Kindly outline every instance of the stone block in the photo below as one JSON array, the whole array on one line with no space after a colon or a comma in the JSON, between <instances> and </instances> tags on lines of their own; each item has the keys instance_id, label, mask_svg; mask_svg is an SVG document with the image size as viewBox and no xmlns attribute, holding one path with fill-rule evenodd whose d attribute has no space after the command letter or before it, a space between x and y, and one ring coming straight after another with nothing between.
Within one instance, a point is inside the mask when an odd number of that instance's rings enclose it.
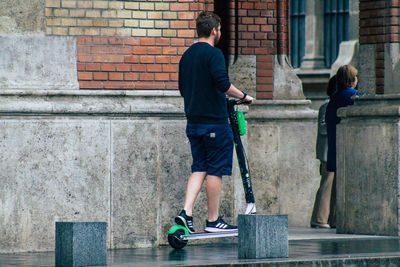
<instances>
[{"instance_id":1,"label":"stone block","mask_svg":"<svg viewBox=\"0 0 400 267\"><path fill-rule=\"evenodd\" d=\"M242 214L238 216L238 227L239 231L238 244L238 255L240 259L275 258L279 258L288 257L288 215L260 215L262 214L244 215Z\"/></svg>"},{"instance_id":2,"label":"stone block","mask_svg":"<svg viewBox=\"0 0 400 267\"><path fill-rule=\"evenodd\" d=\"M56 222L55 266L84 266L107 265L106 235L107 227L107 222Z\"/></svg>"}]
</instances>

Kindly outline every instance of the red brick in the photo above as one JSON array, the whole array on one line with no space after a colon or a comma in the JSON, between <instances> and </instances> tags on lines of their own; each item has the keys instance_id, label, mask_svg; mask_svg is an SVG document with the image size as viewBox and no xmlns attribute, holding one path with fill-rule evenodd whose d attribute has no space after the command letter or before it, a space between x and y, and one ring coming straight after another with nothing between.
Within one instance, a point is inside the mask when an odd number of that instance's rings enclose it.
<instances>
[{"instance_id":1,"label":"red brick","mask_svg":"<svg viewBox=\"0 0 400 267\"><path fill-rule=\"evenodd\" d=\"M123 80L123 73L117 72L110 72L109 75L109 80Z\"/></svg>"},{"instance_id":2,"label":"red brick","mask_svg":"<svg viewBox=\"0 0 400 267\"><path fill-rule=\"evenodd\" d=\"M132 48L132 53L138 55L142 55L146 54L146 47L140 46L136 46Z\"/></svg>"},{"instance_id":3,"label":"red brick","mask_svg":"<svg viewBox=\"0 0 400 267\"><path fill-rule=\"evenodd\" d=\"M175 63L179 63L179 62L181 58L181 56L171 56L170 59L172 64Z\"/></svg>"},{"instance_id":4,"label":"red brick","mask_svg":"<svg viewBox=\"0 0 400 267\"><path fill-rule=\"evenodd\" d=\"M159 46L166 46L170 45L171 41L169 38L157 38L155 41L156 45Z\"/></svg>"},{"instance_id":5,"label":"red brick","mask_svg":"<svg viewBox=\"0 0 400 267\"><path fill-rule=\"evenodd\" d=\"M189 4L187 3L171 3L170 6L170 11L188 11L189 9Z\"/></svg>"},{"instance_id":6,"label":"red brick","mask_svg":"<svg viewBox=\"0 0 400 267\"><path fill-rule=\"evenodd\" d=\"M135 56L137 55L133 56L125 56L124 61L126 63L138 63L139 61L139 56Z\"/></svg>"},{"instance_id":7,"label":"red brick","mask_svg":"<svg viewBox=\"0 0 400 267\"><path fill-rule=\"evenodd\" d=\"M85 65L85 69L89 71L99 71L100 69L100 64L96 63L86 63Z\"/></svg>"},{"instance_id":8,"label":"red brick","mask_svg":"<svg viewBox=\"0 0 400 267\"><path fill-rule=\"evenodd\" d=\"M132 64L131 67L132 67L132 71L141 72L145 72L146 70L146 65L144 64Z\"/></svg>"},{"instance_id":9,"label":"red brick","mask_svg":"<svg viewBox=\"0 0 400 267\"><path fill-rule=\"evenodd\" d=\"M257 77L257 84L272 84L273 82L273 78L271 77Z\"/></svg>"},{"instance_id":10,"label":"red brick","mask_svg":"<svg viewBox=\"0 0 400 267\"><path fill-rule=\"evenodd\" d=\"M254 53L254 48L241 48L241 54L246 55L253 55Z\"/></svg>"},{"instance_id":11,"label":"red brick","mask_svg":"<svg viewBox=\"0 0 400 267\"><path fill-rule=\"evenodd\" d=\"M259 55L264 55L268 53L269 51L269 49L267 48L255 48L254 54Z\"/></svg>"},{"instance_id":12,"label":"red brick","mask_svg":"<svg viewBox=\"0 0 400 267\"><path fill-rule=\"evenodd\" d=\"M119 37L109 37L108 39L108 43L114 45L119 44L117 45L122 45L124 43L124 39Z\"/></svg>"},{"instance_id":13,"label":"red brick","mask_svg":"<svg viewBox=\"0 0 400 267\"><path fill-rule=\"evenodd\" d=\"M162 71L165 72L177 72L178 70L178 65L174 64L170 64L168 65L163 65L162 67Z\"/></svg>"},{"instance_id":14,"label":"red brick","mask_svg":"<svg viewBox=\"0 0 400 267\"><path fill-rule=\"evenodd\" d=\"M106 37L93 37L92 42L94 44L104 44L102 45L108 44L108 38Z\"/></svg>"},{"instance_id":15,"label":"red brick","mask_svg":"<svg viewBox=\"0 0 400 267\"><path fill-rule=\"evenodd\" d=\"M263 69L259 68L259 64L257 64L257 77L273 77L273 70L272 68L268 69Z\"/></svg>"},{"instance_id":16,"label":"red brick","mask_svg":"<svg viewBox=\"0 0 400 267\"><path fill-rule=\"evenodd\" d=\"M107 89L133 89L135 88L133 83L132 82L114 81L107 81L109 82L104 82L104 88Z\"/></svg>"},{"instance_id":17,"label":"red brick","mask_svg":"<svg viewBox=\"0 0 400 267\"><path fill-rule=\"evenodd\" d=\"M117 64L116 66L116 70L119 71L131 71L131 65L127 64Z\"/></svg>"},{"instance_id":18,"label":"red brick","mask_svg":"<svg viewBox=\"0 0 400 267\"><path fill-rule=\"evenodd\" d=\"M257 62L257 70L261 69L264 70L272 70L273 68L273 63L267 63L261 62Z\"/></svg>"},{"instance_id":19,"label":"red brick","mask_svg":"<svg viewBox=\"0 0 400 267\"><path fill-rule=\"evenodd\" d=\"M163 54L165 55L169 54L167 55L176 55L177 53L177 48L173 47L163 47Z\"/></svg>"},{"instance_id":20,"label":"red brick","mask_svg":"<svg viewBox=\"0 0 400 267\"><path fill-rule=\"evenodd\" d=\"M158 54L162 54L162 50L161 47L149 47L147 48L148 54L152 55L156 54L160 55Z\"/></svg>"},{"instance_id":21,"label":"red brick","mask_svg":"<svg viewBox=\"0 0 400 267\"><path fill-rule=\"evenodd\" d=\"M162 72L162 65L160 64L148 64L147 67L147 71L150 72Z\"/></svg>"},{"instance_id":22,"label":"red brick","mask_svg":"<svg viewBox=\"0 0 400 267\"><path fill-rule=\"evenodd\" d=\"M171 73L170 76L171 81L178 81L178 73Z\"/></svg>"},{"instance_id":23,"label":"red brick","mask_svg":"<svg viewBox=\"0 0 400 267\"><path fill-rule=\"evenodd\" d=\"M77 49L78 54L90 54L91 52L91 47L89 46L78 46Z\"/></svg>"},{"instance_id":24,"label":"red brick","mask_svg":"<svg viewBox=\"0 0 400 267\"><path fill-rule=\"evenodd\" d=\"M155 38L141 38L140 40L140 44L145 46L150 45L155 45Z\"/></svg>"},{"instance_id":25,"label":"red brick","mask_svg":"<svg viewBox=\"0 0 400 267\"><path fill-rule=\"evenodd\" d=\"M184 46L185 44L185 40L181 38L174 38L172 39L171 40L171 46Z\"/></svg>"},{"instance_id":26,"label":"red brick","mask_svg":"<svg viewBox=\"0 0 400 267\"><path fill-rule=\"evenodd\" d=\"M266 63L271 62L269 63L273 62L273 56L271 55L260 55L258 56L257 57L257 65L260 62L268 62Z\"/></svg>"},{"instance_id":27,"label":"red brick","mask_svg":"<svg viewBox=\"0 0 400 267\"><path fill-rule=\"evenodd\" d=\"M156 63L169 63L170 61L170 57L168 56L156 56Z\"/></svg>"},{"instance_id":28,"label":"red brick","mask_svg":"<svg viewBox=\"0 0 400 267\"><path fill-rule=\"evenodd\" d=\"M78 38L77 36L77 43L78 45L91 44L92 42L92 38L90 37L83 37L79 36Z\"/></svg>"},{"instance_id":29,"label":"red brick","mask_svg":"<svg viewBox=\"0 0 400 267\"><path fill-rule=\"evenodd\" d=\"M124 80L129 81L135 81L139 80L139 74L137 73L124 73Z\"/></svg>"},{"instance_id":30,"label":"red brick","mask_svg":"<svg viewBox=\"0 0 400 267\"><path fill-rule=\"evenodd\" d=\"M272 99L273 97L273 93L271 92L265 91L259 92L261 91L257 91L256 94L256 98L259 99Z\"/></svg>"},{"instance_id":31,"label":"red brick","mask_svg":"<svg viewBox=\"0 0 400 267\"><path fill-rule=\"evenodd\" d=\"M168 81L170 80L169 73L156 73L155 76L155 80L161 81L160 80L164 81Z\"/></svg>"},{"instance_id":32,"label":"red brick","mask_svg":"<svg viewBox=\"0 0 400 267\"><path fill-rule=\"evenodd\" d=\"M155 60L154 56L140 56L140 63L154 63L155 61Z\"/></svg>"},{"instance_id":33,"label":"red brick","mask_svg":"<svg viewBox=\"0 0 400 267\"><path fill-rule=\"evenodd\" d=\"M96 80L108 80L108 72L94 72L93 75L93 79Z\"/></svg>"},{"instance_id":34,"label":"red brick","mask_svg":"<svg viewBox=\"0 0 400 267\"><path fill-rule=\"evenodd\" d=\"M115 71L116 67L116 65L114 64L101 64L101 70L104 71Z\"/></svg>"},{"instance_id":35,"label":"red brick","mask_svg":"<svg viewBox=\"0 0 400 267\"><path fill-rule=\"evenodd\" d=\"M140 77L139 75L141 81L145 81L154 80L154 74L152 73L140 73Z\"/></svg>"},{"instance_id":36,"label":"red brick","mask_svg":"<svg viewBox=\"0 0 400 267\"><path fill-rule=\"evenodd\" d=\"M178 88L178 83L176 82L167 82L165 83L166 89L171 90L177 90Z\"/></svg>"},{"instance_id":37,"label":"red brick","mask_svg":"<svg viewBox=\"0 0 400 267\"><path fill-rule=\"evenodd\" d=\"M178 15L178 19L181 20L194 20L196 18L195 13L196 12L179 12Z\"/></svg>"},{"instance_id":38,"label":"red brick","mask_svg":"<svg viewBox=\"0 0 400 267\"><path fill-rule=\"evenodd\" d=\"M122 62L120 63L124 62L124 55L109 55L108 58L108 62L113 62L117 63Z\"/></svg>"},{"instance_id":39,"label":"red brick","mask_svg":"<svg viewBox=\"0 0 400 267\"><path fill-rule=\"evenodd\" d=\"M103 83L98 81L79 81L80 90L81 89L103 89Z\"/></svg>"},{"instance_id":40,"label":"red brick","mask_svg":"<svg viewBox=\"0 0 400 267\"><path fill-rule=\"evenodd\" d=\"M171 21L170 24L170 28L185 29L187 29L189 25L188 21Z\"/></svg>"},{"instance_id":41,"label":"red brick","mask_svg":"<svg viewBox=\"0 0 400 267\"><path fill-rule=\"evenodd\" d=\"M78 62L92 62L93 60L93 56L91 55L78 55L77 60L78 58Z\"/></svg>"},{"instance_id":42,"label":"red brick","mask_svg":"<svg viewBox=\"0 0 400 267\"><path fill-rule=\"evenodd\" d=\"M260 31L260 26L258 25L248 25L247 27L248 31L251 31L256 32ZM267 25L262 25L265 26Z\"/></svg>"},{"instance_id":43,"label":"red brick","mask_svg":"<svg viewBox=\"0 0 400 267\"><path fill-rule=\"evenodd\" d=\"M85 64L83 63L77 63L77 70L80 71L84 71L85 69Z\"/></svg>"},{"instance_id":44,"label":"red brick","mask_svg":"<svg viewBox=\"0 0 400 267\"><path fill-rule=\"evenodd\" d=\"M177 30L177 36L180 37L189 37L191 38L195 36L195 31L193 30Z\"/></svg>"},{"instance_id":45,"label":"red brick","mask_svg":"<svg viewBox=\"0 0 400 267\"><path fill-rule=\"evenodd\" d=\"M140 45L140 39L136 38L129 38L125 39L125 45Z\"/></svg>"},{"instance_id":46,"label":"red brick","mask_svg":"<svg viewBox=\"0 0 400 267\"><path fill-rule=\"evenodd\" d=\"M135 88L138 89L165 89L165 86L163 82L135 82Z\"/></svg>"},{"instance_id":47,"label":"red brick","mask_svg":"<svg viewBox=\"0 0 400 267\"><path fill-rule=\"evenodd\" d=\"M91 72L78 72L78 80L92 80L93 78L93 73Z\"/></svg>"}]
</instances>

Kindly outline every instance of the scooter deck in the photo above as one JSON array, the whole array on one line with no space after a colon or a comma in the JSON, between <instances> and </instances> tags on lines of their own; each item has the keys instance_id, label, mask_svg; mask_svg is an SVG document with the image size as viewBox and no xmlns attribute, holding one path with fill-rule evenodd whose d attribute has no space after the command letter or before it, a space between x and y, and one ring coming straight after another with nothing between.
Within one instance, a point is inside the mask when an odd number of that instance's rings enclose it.
<instances>
[{"instance_id":1,"label":"scooter deck","mask_svg":"<svg viewBox=\"0 0 400 267\"><path fill-rule=\"evenodd\" d=\"M238 236L238 230L234 230L236 231L222 232L209 232L197 233L186 235L181 235L181 239L184 240L206 239L208 238L227 237L234 237Z\"/></svg>"}]
</instances>

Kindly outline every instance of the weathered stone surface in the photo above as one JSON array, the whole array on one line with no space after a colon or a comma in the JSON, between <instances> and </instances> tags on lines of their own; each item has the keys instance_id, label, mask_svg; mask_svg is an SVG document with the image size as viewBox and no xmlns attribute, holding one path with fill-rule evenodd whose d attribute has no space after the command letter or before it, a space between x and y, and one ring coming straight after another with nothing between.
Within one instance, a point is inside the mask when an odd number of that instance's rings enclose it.
<instances>
[{"instance_id":1,"label":"weathered stone surface","mask_svg":"<svg viewBox=\"0 0 400 267\"><path fill-rule=\"evenodd\" d=\"M55 238L56 242L55 255L55 266L72 266L100 266L107 265L107 255L106 242L107 222L56 222L55 228L56 228Z\"/></svg>"},{"instance_id":2,"label":"weathered stone surface","mask_svg":"<svg viewBox=\"0 0 400 267\"><path fill-rule=\"evenodd\" d=\"M123 248L128 247L148 247L157 244L157 236L159 205L160 200L158 191L159 183L158 178L161 166L159 164L159 126L154 121L126 120L111 120L111 134L112 138L111 149L112 161L111 165L112 179L111 183L112 185L112 241L113 247Z\"/></svg>"},{"instance_id":3,"label":"weathered stone surface","mask_svg":"<svg viewBox=\"0 0 400 267\"><path fill-rule=\"evenodd\" d=\"M290 64L288 62L289 60L286 55L274 55L273 66L274 64L273 85L274 90L273 93L273 100L301 100L305 99L303 92L302 87L301 81L294 71Z\"/></svg>"},{"instance_id":4,"label":"weathered stone surface","mask_svg":"<svg viewBox=\"0 0 400 267\"><path fill-rule=\"evenodd\" d=\"M337 128L337 230L340 233L350 233L388 235L400 235L399 218L399 141L400 95L387 96L383 95L378 97L363 97L357 98L355 105L345 108L339 109L338 114L342 119Z\"/></svg>"},{"instance_id":5,"label":"weathered stone surface","mask_svg":"<svg viewBox=\"0 0 400 267\"><path fill-rule=\"evenodd\" d=\"M358 79L359 95L375 95L376 82L375 65L375 58L376 44L361 44L359 48L359 58L360 58L358 66Z\"/></svg>"},{"instance_id":6,"label":"weathered stone surface","mask_svg":"<svg viewBox=\"0 0 400 267\"><path fill-rule=\"evenodd\" d=\"M54 249L54 221L103 221L109 224L107 244L108 248L140 247L166 244L166 230L174 223L173 219L182 207L191 164L190 147L185 134L186 123L183 112L183 102L177 91L101 91L61 90L57 91L29 90L0 91L0 170L0 232L0 252L39 251ZM316 115L298 107L308 102L295 106L296 101L271 101L272 105L265 106L246 116L249 120L248 135L256 141L249 145L247 152L249 160L257 208L261 212L284 211L294 198L303 200L289 214L295 218L293 225L304 225L311 212L314 193L304 196L308 186L317 188L320 175L310 176L311 167L317 173L318 167L314 157L314 132L311 137L309 132L316 130L316 126L304 127L299 123L303 120L313 125ZM223 177L223 189L220 213L228 222L236 224L236 215L245 211L243 189L235 156L233 177ZM195 228L198 232L203 229L207 215L206 195L203 188L195 206ZM293 122L301 128L302 136L284 134L280 131L298 131L298 128L291 128L288 122ZM311 141L310 150L289 147L297 141L307 147ZM298 170L282 172L278 168L291 168L290 160L300 161L293 164ZM278 201L266 206L270 193ZM282 152L282 148L297 152L289 155ZM289 192L293 199L287 200L281 196ZM295 138L285 146L286 138ZM208 240L200 242L219 242L223 240ZM241 138L246 146L246 135ZM309 158L297 154L310 154ZM276 165L270 166L272 158Z\"/></svg>"},{"instance_id":7,"label":"weathered stone surface","mask_svg":"<svg viewBox=\"0 0 400 267\"><path fill-rule=\"evenodd\" d=\"M253 185L257 206L257 212L265 214L272 214L283 213L288 214L290 226L308 226L311 215L315 194L320 180L318 162L315 158L316 120L317 112L308 108L309 101L258 101L250 107L247 118L249 127L248 142L249 159L253 181Z\"/></svg>"},{"instance_id":8,"label":"weathered stone surface","mask_svg":"<svg viewBox=\"0 0 400 267\"><path fill-rule=\"evenodd\" d=\"M0 252L50 250L54 248L54 221L108 221L109 209L110 171L109 167L110 153L108 144L110 139L107 121L95 121L86 119L56 118L2 117L0 121L0 147L2 152L0 156L0 214L1 235Z\"/></svg>"},{"instance_id":9,"label":"weathered stone surface","mask_svg":"<svg viewBox=\"0 0 400 267\"><path fill-rule=\"evenodd\" d=\"M229 76L231 81L238 89L246 91L250 95L254 97L256 96L256 80L257 60L257 56L253 55L239 55L236 62L234 62L234 56L230 56Z\"/></svg>"},{"instance_id":10,"label":"weathered stone surface","mask_svg":"<svg viewBox=\"0 0 400 267\"><path fill-rule=\"evenodd\" d=\"M288 215L265 215L261 214L253 215L245 215L241 214L238 218L238 228L239 232L238 241L238 257L242 259L278 258L288 257L289 250L288 245Z\"/></svg>"},{"instance_id":11,"label":"weathered stone surface","mask_svg":"<svg viewBox=\"0 0 400 267\"><path fill-rule=\"evenodd\" d=\"M76 39L73 37L61 37L34 35L8 35L0 37L0 86L1 90L8 89L79 89L77 76Z\"/></svg>"},{"instance_id":12,"label":"weathered stone surface","mask_svg":"<svg viewBox=\"0 0 400 267\"><path fill-rule=\"evenodd\" d=\"M20 33L44 33L45 29L44 28L45 23L44 4L43 0L2 0L0 3L0 35Z\"/></svg>"},{"instance_id":13,"label":"weathered stone surface","mask_svg":"<svg viewBox=\"0 0 400 267\"><path fill-rule=\"evenodd\" d=\"M400 86L399 88L400 80L400 43L386 43L385 46L385 72L384 74L385 94L396 94L400 93Z\"/></svg>"},{"instance_id":14,"label":"weathered stone surface","mask_svg":"<svg viewBox=\"0 0 400 267\"><path fill-rule=\"evenodd\" d=\"M335 75L336 75L337 71L341 66L350 64L357 68L358 64L358 60L359 46L358 39L356 40L344 41L340 43L339 53L337 58L331 67L331 77Z\"/></svg>"}]
</instances>

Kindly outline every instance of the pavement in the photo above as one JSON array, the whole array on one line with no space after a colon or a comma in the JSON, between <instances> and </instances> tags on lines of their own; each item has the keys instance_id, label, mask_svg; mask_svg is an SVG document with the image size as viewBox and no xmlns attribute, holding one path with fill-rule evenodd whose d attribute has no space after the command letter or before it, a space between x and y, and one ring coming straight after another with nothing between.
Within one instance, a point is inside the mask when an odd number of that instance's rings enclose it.
<instances>
[{"instance_id":1,"label":"pavement","mask_svg":"<svg viewBox=\"0 0 400 267\"><path fill-rule=\"evenodd\" d=\"M400 237L361 235L337 234L335 229L290 228L289 227L289 258L283 258L247 260L238 259L237 252L238 247L236 238L227 238L215 240L214 244L197 244L191 241L183 250L175 250L167 245L154 248L141 248L108 250L107 261L108 266L120 267L131 266L247 266L332 266L400 266ZM55 259L54 252L0 254L0 267L32 266L37 267L54 266Z\"/></svg>"}]
</instances>

